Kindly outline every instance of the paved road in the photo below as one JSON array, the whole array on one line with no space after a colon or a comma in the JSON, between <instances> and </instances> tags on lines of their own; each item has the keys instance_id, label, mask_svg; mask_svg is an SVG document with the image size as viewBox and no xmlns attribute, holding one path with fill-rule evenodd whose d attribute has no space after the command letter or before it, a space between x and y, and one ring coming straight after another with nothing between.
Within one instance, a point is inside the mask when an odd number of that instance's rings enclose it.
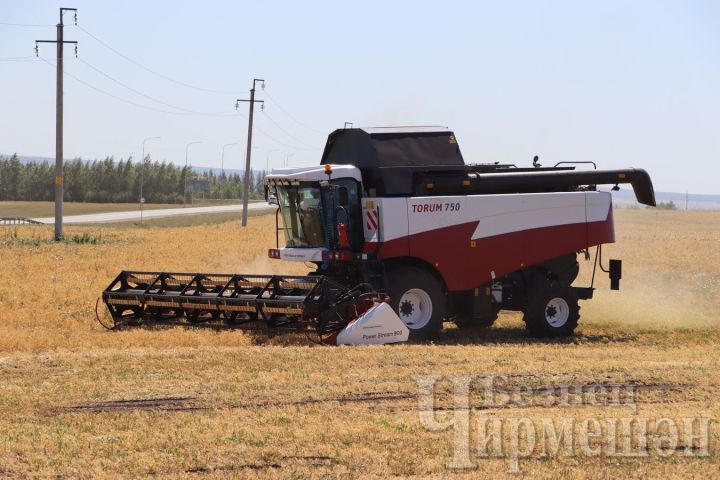
<instances>
[{"instance_id":1,"label":"paved road","mask_svg":"<svg viewBox=\"0 0 720 480\"><path fill-rule=\"evenodd\" d=\"M146 209L143 213L143 219L148 219L159 218L182 215L192 215L213 213L242 212L242 205L224 205L222 206L196 207L161 209ZM68 224L95 223L102 223L126 221L140 221L140 210L133 210L131 211L113 212L78 215L64 216L63 223ZM253 202L248 205L248 211L273 211L278 207L262 202ZM54 217L43 217L32 219L43 223L50 224L54 224Z\"/></svg>"}]
</instances>

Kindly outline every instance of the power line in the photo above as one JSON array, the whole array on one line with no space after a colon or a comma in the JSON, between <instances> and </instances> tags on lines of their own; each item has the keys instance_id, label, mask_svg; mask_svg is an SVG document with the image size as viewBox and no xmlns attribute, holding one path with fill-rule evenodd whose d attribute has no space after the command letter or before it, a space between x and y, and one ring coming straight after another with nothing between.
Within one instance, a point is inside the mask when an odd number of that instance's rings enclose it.
<instances>
[{"instance_id":1,"label":"power line","mask_svg":"<svg viewBox=\"0 0 720 480\"><path fill-rule=\"evenodd\" d=\"M77 25L77 28L114 53L129 62L146 71L163 79L182 86L196 90L206 92L222 94L229 94L234 95L241 92L235 91L211 89L200 87L177 80L151 69L120 52L108 44L79 25Z\"/></svg>"},{"instance_id":2,"label":"power line","mask_svg":"<svg viewBox=\"0 0 720 480\"><path fill-rule=\"evenodd\" d=\"M291 134L281 126L265 111L264 112L266 118L281 131L290 138L294 140L307 147L315 149L316 147L307 143Z\"/></svg>"},{"instance_id":3,"label":"power line","mask_svg":"<svg viewBox=\"0 0 720 480\"><path fill-rule=\"evenodd\" d=\"M152 101L163 105L172 108L188 113L199 115L218 115L222 116L227 115L228 112L199 112L174 105L155 98L140 91L118 80L94 66L81 58L78 58L79 61L98 73L126 89L134 93Z\"/></svg>"},{"instance_id":4,"label":"power line","mask_svg":"<svg viewBox=\"0 0 720 480\"><path fill-rule=\"evenodd\" d=\"M64 74L79 83L97 92L121 102L146 110L161 113L184 116L205 116L228 117L232 116L246 118L246 116L239 112L216 113L218 114L195 112L178 112L161 109L141 104L121 97L93 85L65 70ZM281 140L273 136L258 126L253 127L262 135L276 144L281 145L287 148L300 151L307 150L321 150L315 147L305 148L299 147ZM45 63L52 68L56 68L54 64L43 57L38 57L39 60Z\"/></svg>"},{"instance_id":5,"label":"power line","mask_svg":"<svg viewBox=\"0 0 720 480\"><path fill-rule=\"evenodd\" d=\"M26 56L22 57L0 57L0 61L7 62L20 62L37 61L37 58L34 56Z\"/></svg>"},{"instance_id":6,"label":"power line","mask_svg":"<svg viewBox=\"0 0 720 480\"><path fill-rule=\"evenodd\" d=\"M191 116L239 116L239 114L232 112L221 114L206 113L196 112L192 113L188 112L177 112L160 109L138 103L118 96L97 87L64 70L64 74L78 82L98 92L122 102L147 110L174 115ZM40 59L51 67L56 68L53 64L41 56Z\"/></svg>"},{"instance_id":7,"label":"power line","mask_svg":"<svg viewBox=\"0 0 720 480\"><path fill-rule=\"evenodd\" d=\"M296 123L301 126L311 131L324 135L326 133L311 127L297 119L296 117L291 114L284 108L279 103L268 91L266 87L264 90L264 93L273 104L287 116Z\"/></svg>"},{"instance_id":8,"label":"power line","mask_svg":"<svg viewBox=\"0 0 720 480\"><path fill-rule=\"evenodd\" d=\"M270 140L276 143L284 146L290 149L295 150L301 151L306 150L321 150L315 147L307 148L301 148L281 140L271 135L257 125L253 127L264 136Z\"/></svg>"},{"instance_id":9,"label":"power line","mask_svg":"<svg viewBox=\"0 0 720 480\"><path fill-rule=\"evenodd\" d=\"M0 25L6 26L25 27L53 27L57 25L51 24L28 24L18 23L0 22Z\"/></svg>"}]
</instances>

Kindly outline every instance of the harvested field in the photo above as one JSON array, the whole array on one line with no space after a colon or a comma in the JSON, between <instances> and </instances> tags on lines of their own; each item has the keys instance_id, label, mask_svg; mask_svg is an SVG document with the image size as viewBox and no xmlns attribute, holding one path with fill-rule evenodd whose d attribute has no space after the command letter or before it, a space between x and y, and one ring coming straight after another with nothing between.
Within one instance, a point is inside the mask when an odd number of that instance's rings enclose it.
<instances>
[{"instance_id":1,"label":"harvested field","mask_svg":"<svg viewBox=\"0 0 720 480\"><path fill-rule=\"evenodd\" d=\"M517 477L507 456L478 458L479 419L525 419L530 422L571 420L576 423L628 418L649 419L651 434L659 418L708 420L709 448L684 438L659 448L632 444L632 455L588 455L579 447L570 455L543 455L538 437L530 457L518 459L520 474L540 478L714 478L720 473L720 348L720 212L616 210L617 243L605 248L605 258L624 259L622 291L610 292L607 276L597 277L598 297L582 304L579 332L567 340L528 339L518 314L505 314L492 329L462 332L449 324L440 339L430 344L332 348L314 345L301 335L250 335L235 330L186 326L106 332L94 319L95 299L120 269L304 274L305 266L266 259L267 248L274 245L274 216L253 217L246 231L236 222L178 228L68 227L67 234L89 240L52 244L52 230L45 227L13 227L0 231L0 413L0 477L107 478L291 478L324 477L342 478L406 476L445 478ZM453 427L438 431L426 428L421 384L425 375L439 375L432 402L436 421L452 419L456 401L453 377L466 374L474 378L467 405L471 410L470 446L473 469L449 469L456 439ZM522 433L520 448L531 440ZM486 389L487 378L497 380Z\"/></svg>"}]
</instances>

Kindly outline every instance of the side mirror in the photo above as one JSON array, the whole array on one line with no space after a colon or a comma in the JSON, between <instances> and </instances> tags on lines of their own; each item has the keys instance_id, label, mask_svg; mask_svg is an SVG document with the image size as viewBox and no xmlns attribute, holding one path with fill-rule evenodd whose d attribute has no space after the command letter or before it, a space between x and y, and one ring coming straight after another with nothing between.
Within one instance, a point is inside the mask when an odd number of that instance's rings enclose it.
<instances>
[{"instance_id":1,"label":"side mirror","mask_svg":"<svg viewBox=\"0 0 720 480\"><path fill-rule=\"evenodd\" d=\"M340 186L338 189L339 204L344 207L347 207L349 204L349 196L348 189L345 187Z\"/></svg>"}]
</instances>

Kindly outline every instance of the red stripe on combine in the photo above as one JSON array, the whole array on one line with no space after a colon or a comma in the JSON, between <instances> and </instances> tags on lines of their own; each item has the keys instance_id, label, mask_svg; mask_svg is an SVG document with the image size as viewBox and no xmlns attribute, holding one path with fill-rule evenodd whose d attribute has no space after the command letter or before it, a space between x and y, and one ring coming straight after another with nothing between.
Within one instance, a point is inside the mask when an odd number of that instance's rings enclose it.
<instances>
[{"instance_id":1,"label":"red stripe on combine","mask_svg":"<svg viewBox=\"0 0 720 480\"><path fill-rule=\"evenodd\" d=\"M611 212L605 221L563 225L524 230L490 237L470 240L478 224L477 221L424 232L382 243L378 247L380 257L384 259L403 256L417 257L434 266L441 275L450 291L468 290L491 281L493 272L498 277L553 258L599 244L614 242L613 218Z\"/></svg>"}]
</instances>

